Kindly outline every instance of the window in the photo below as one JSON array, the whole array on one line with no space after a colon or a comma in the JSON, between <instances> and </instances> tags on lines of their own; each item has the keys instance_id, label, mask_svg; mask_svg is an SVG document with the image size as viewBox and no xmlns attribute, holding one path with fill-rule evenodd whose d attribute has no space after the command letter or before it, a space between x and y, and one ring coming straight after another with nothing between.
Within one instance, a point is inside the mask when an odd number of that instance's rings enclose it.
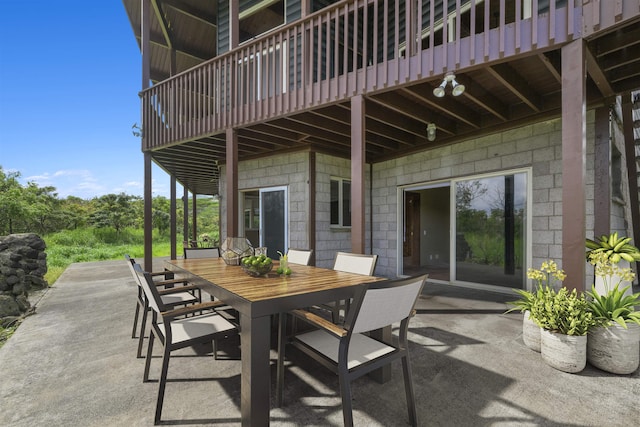
<instances>
[{"instance_id":1,"label":"window","mask_svg":"<svg viewBox=\"0 0 640 427\"><path fill-rule=\"evenodd\" d=\"M624 199L622 188L622 156L620 152L614 145L612 148L611 163L611 185L612 197L622 200Z\"/></svg>"},{"instance_id":2,"label":"window","mask_svg":"<svg viewBox=\"0 0 640 427\"><path fill-rule=\"evenodd\" d=\"M331 226L340 227L351 227L351 184L350 180L339 178L332 178L330 185L330 198L331 202L330 213L330 222Z\"/></svg>"}]
</instances>

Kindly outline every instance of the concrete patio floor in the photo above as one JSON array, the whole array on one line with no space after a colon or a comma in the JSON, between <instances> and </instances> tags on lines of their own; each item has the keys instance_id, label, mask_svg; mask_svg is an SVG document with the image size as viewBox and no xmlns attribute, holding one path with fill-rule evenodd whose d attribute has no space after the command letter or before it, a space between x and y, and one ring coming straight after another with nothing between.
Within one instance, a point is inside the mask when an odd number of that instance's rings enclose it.
<instances>
[{"instance_id":1,"label":"concrete patio floor","mask_svg":"<svg viewBox=\"0 0 640 427\"><path fill-rule=\"evenodd\" d=\"M411 353L420 426L634 426L640 421L640 369L630 375L612 375L589 366L580 374L567 374L547 366L538 354L524 347L521 336L521 313L504 315L508 296L428 284L418 306L418 313L410 325ZM72 264L38 302L36 314L27 318L0 351L0 426L152 426L158 382L142 383L144 360L135 358L137 341L130 338L136 289L124 260ZM171 359L163 416L164 424L234 426L240 423L240 362L236 360L217 361L210 357L196 357L191 349ZM342 417L337 378L291 348L287 353L288 368L285 379L285 406L275 409L272 395L271 426L341 426ZM366 377L353 382L355 424L362 426L407 426L407 417L400 365L398 361L393 365L391 382L381 385ZM158 379L160 361L156 350L152 368L152 378ZM228 352L238 351L239 341L223 344ZM275 366L272 370L272 391L275 377Z\"/></svg>"}]
</instances>

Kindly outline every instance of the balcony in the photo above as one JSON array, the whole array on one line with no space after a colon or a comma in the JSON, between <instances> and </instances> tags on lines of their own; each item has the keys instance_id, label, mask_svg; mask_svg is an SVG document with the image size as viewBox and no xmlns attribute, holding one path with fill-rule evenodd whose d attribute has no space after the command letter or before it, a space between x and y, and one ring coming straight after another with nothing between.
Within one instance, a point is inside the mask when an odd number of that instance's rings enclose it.
<instances>
[{"instance_id":1,"label":"balcony","mask_svg":"<svg viewBox=\"0 0 640 427\"><path fill-rule=\"evenodd\" d=\"M407 1L379 0L353 0L336 3L167 79L142 92L143 150L151 150L154 160L194 191L204 193L216 192L211 183L217 179L217 163L225 158L225 128L237 129L239 159L292 150L312 150L350 157L350 97L363 94L367 99L366 119L367 162L379 161L560 115L561 100L560 47L572 40L583 37L588 43L588 105L601 105L618 93L636 88L640 56L638 52L640 6L638 0L625 0L612 4L597 1L585 3L572 0L477 0ZM453 71L467 89L461 97L435 98L432 92L447 71ZM426 126L430 123L437 125L437 141L427 141Z\"/></svg>"}]
</instances>

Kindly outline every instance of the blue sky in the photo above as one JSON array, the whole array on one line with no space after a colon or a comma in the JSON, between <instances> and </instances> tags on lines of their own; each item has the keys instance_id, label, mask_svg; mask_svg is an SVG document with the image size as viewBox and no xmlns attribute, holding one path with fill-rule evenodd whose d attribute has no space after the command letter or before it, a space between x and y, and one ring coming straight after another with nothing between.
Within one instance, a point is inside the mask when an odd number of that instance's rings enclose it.
<instances>
[{"instance_id":1,"label":"blue sky","mask_svg":"<svg viewBox=\"0 0 640 427\"><path fill-rule=\"evenodd\" d=\"M143 159L140 140L132 134L132 124L141 122L138 94L141 88L141 56L122 1L114 0L89 2L76 0L57 2L46 1L0 0L4 17L0 26L0 165L6 171L19 171L24 184L31 180L41 186L55 186L61 199L70 195L87 199L111 193L143 194ZM166 173L153 166L153 195L169 196L169 179Z\"/></svg>"}]
</instances>

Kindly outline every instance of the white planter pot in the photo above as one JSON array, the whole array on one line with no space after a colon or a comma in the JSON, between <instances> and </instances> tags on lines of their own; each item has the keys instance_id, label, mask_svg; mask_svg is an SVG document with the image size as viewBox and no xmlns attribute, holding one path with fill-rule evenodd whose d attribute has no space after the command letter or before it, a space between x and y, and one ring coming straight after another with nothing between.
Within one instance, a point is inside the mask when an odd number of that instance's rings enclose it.
<instances>
[{"instance_id":1,"label":"white planter pot","mask_svg":"<svg viewBox=\"0 0 640 427\"><path fill-rule=\"evenodd\" d=\"M544 361L549 365L558 370L570 373L576 373L582 371L586 365L586 358L587 336L570 336L542 329L541 334L541 354Z\"/></svg>"},{"instance_id":2,"label":"white planter pot","mask_svg":"<svg viewBox=\"0 0 640 427\"><path fill-rule=\"evenodd\" d=\"M618 282L620 291L629 285L629 289L625 292L624 296L632 295L632 289L630 281L622 281L620 276L616 275L608 276L604 279L600 276L595 275L595 287L597 294L604 295L613 289ZM622 269L626 269L630 268L630 263L625 260L620 260L617 264L618 268Z\"/></svg>"},{"instance_id":3,"label":"white planter pot","mask_svg":"<svg viewBox=\"0 0 640 427\"><path fill-rule=\"evenodd\" d=\"M540 333L541 329L534 321L530 319L530 313L528 310L524 312L523 323L523 340L526 346L531 349L537 352L541 352L541 335Z\"/></svg>"},{"instance_id":4,"label":"white planter pot","mask_svg":"<svg viewBox=\"0 0 640 427\"><path fill-rule=\"evenodd\" d=\"M629 374L635 371L638 367L640 363L640 326L634 323L628 324L626 329L616 323L607 327L597 327L589 331L587 347L587 358L590 364L602 370L616 374Z\"/></svg>"}]
</instances>

